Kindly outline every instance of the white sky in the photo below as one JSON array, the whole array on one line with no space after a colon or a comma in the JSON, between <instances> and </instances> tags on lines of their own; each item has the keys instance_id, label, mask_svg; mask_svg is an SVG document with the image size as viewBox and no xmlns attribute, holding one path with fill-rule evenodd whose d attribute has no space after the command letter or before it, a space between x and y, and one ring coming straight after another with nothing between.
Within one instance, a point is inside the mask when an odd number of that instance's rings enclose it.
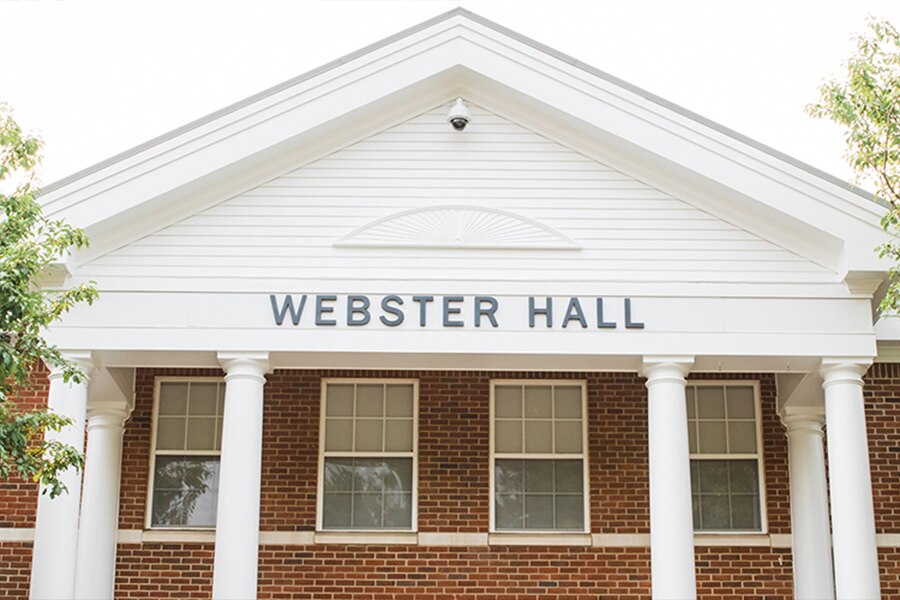
<instances>
[{"instance_id":1,"label":"white sky","mask_svg":"<svg viewBox=\"0 0 900 600\"><path fill-rule=\"evenodd\" d=\"M0 0L0 100L11 105L20 124L41 134L46 143L41 178L47 184L208 113L460 5L442 1L267 1L97 2ZM852 0L782 1L549 1L545 2L469 0L461 6L846 180L850 178L839 128L807 117L802 107L817 99L817 87L826 76L840 76L842 62L852 53L851 35L864 30L867 14L887 18L900 27L900 1Z\"/></svg>"}]
</instances>

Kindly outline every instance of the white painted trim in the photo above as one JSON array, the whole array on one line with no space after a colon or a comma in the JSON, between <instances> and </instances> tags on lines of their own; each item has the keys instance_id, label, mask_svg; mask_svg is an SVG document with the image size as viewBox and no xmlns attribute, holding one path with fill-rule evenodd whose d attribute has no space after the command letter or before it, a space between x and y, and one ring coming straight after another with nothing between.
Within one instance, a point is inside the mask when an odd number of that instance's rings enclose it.
<instances>
[{"instance_id":1,"label":"white painted trim","mask_svg":"<svg viewBox=\"0 0 900 600\"><path fill-rule=\"evenodd\" d=\"M5 542L33 542L35 535L35 528L0 528L0 543Z\"/></svg>"},{"instance_id":2,"label":"white painted trim","mask_svg":"<svg viewBox=\"0 0 900 600\"><path fill-rule=\"evenodd\" d=\"M489 534L478 532L474 533L468 532L420 532L418 535L418 545L423 546L451 546L455 547L468 546L489 546Z\"/></svg>"},{"instance_id":3,"label":"white painted trim","mask_svg":"<svg viewBox=\"0 0 900 600\"><path fill-rule=\"evenodd\" d=\"M490 381L489 406L489 534L538 535L567 535L590 534L591 527L590 518L590 488L588 420L588 393L587 380L547 379L496 379ZM502 458L519 459L549 459L553 460L580 459L583 464L583 508L584 528L582 532L543 532L531 530L513 531L509 530L497 531L495 527L495 471L494 464L496 459L495 446L495 389L497 385L546 386L573 386L577 385L581 387L582 429L582 451L579 455L567 454L525 454L523 448L523 454L501 454Z\"/></svg>"},{"instance_id":4,"label":"white painted trim","mask_svg":"<svg viewBox=\"0 0 900 600\"><path fill-rule=\"evenodd\" d=\"M260 531L260 545L313 545L315 542L315 534L311 531Z\"/></svg>"},{"instance_id":5,"label":"white painted trim","mask_svg":"<svg viewBox=\"0 0 900 600\"><path fill-rule=\"evenodd\" d=\"M147 543L153 543L157 542L162 543L172 542L189 543L208 543L213 544L215 541L215 530L172 530L155 529L143 531L142 542Z\"/></svg>"},{"instance_id":6,"label":"white painted trim","mask_svg":"<svg viewBox=\"0 0 900 600\"><path fill-rule=\"evenodd\" d=\"M560 540L564 538L572 540L576 546L649 548L649 534L505 534L438 532L399 534L382 534L375 532L339 533L303 531L263 531L260 535L260 545L310 545L336 543L355 544L397 543L406 545L464 547L495 545L522 545L529 544L560 545L551 542L553 538ZM118 544L165 543L213 543L215 532L208 531L119 529L118 534ZM753 534L717 535L695 534L694 538L696 547L759 547L788 548L792 546L791 534ZM34 528L0 528L0 542L32 542L34 538ZM881 533L876 536L878 548L900 548L900 534ZM589 539L588 545L583 543L584 538Z\"/></svg>"},{"instance_id":7,"label":"white painted trim","mask_svg":"<svg viewBox=\"0 0 900 600\"><path fill-rule=\"evenodd\" d=\"M156 448L160 387L163 382L177 382L190 383L195 381L200 382L211 382L224 383L224 377L208 376L155 376L153 384L153 402L151 418L151 428L149 448L148 479L145 506L144 528L148 530L170 531L175 528L154 528L152 521L152 508L155 473L155 459L158 454L167 455L181 455L185 456L193 454L200 456L209 456L213 455L220 456L222 450L197 452L193 451L163 451L159 453ZM194 528L186 527L177 529L183 531L210 531L214 532L214 528Z\"/></svg>"},{"instance_id":8,"label":"white painted trim","mask_svg":"<svg viewBox=\"0 0 900 600\"><path fill-rule=\"evenodd\" d=\"M592 534L592 547L627 547L650 548L650 534Z\"/></svg>"},{"instance_id":9,"label":"white painted trim","mask_svg":"<svg viewBox=\"0 0 900 600\"><path fill-rule=\"evenodd\" d=\"M415 532L399 533L368 531L342 532L324 531L319 531L314 533L314 542L317 544L362 544L393 545L418 545L418 536Z\"/></svg>"},{"instance_id":10,"label":"white painted trim","mask_svg":"<svg viewBox=\"0 0 900 600\"><path fill-rule=\"evenodd\" d=\"M695 533L703 535L720 536L768 534L767 513L767 500L764 456L763 417L761 401L761 384L759 380L724 379L711 380L687 380L687 386L704 387L722 386L726 388L730 386L752 386L754 391L754 402L757 452L753 454L689 454L690 459L752 460L757 460L760 520L760 531L731 530L721 531L700 531ZM727 391L726 391L725 401L727 405ZM726 419L726 438L728 421Z\"/></svg>"},{"instance_id":11,"label":"white painted trim","mask_svg":"<svg viewBox=\"0 0 900 600\"><path fill-rule=\"evenodd\" d=\"M539 533L521 532L505 533L489 533L489 545L526 546L592 546L592 536L588 533Z\"/></svg>"},{"instance_id":12,"label":"white painted trim","mask_svg":"<svg viewBox=\"0 0 900 600\"><path fill-rule=\"evenodd\" d=\"M334 456L359 457L412 457L412 501L411 526L409 530L371 530L379 535L403 534L417 531L418 503L418 469L419 401L419 380L412 378L322 378L320 382L318 463L317 468L316 533L341 534L347 536L366 535L368 530L324 530L323 523L325 441L326 409L326 389L329 384L367 384L378 383L386 385L412 384L413 388L413 413L412 452L346 452L328 453ZM354 389L354 410L355 412L356 394ZM354 413L354 433L356 417Z\"/></svg>"}]
</instances>

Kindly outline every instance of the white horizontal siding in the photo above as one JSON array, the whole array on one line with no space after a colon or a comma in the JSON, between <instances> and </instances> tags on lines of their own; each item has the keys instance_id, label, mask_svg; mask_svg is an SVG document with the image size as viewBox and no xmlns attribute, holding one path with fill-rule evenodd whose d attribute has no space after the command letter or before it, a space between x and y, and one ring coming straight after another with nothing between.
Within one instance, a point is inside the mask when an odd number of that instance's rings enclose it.
<instances>
[{"instance_id":1,"label":"white horizontal siding","mask_svg":"<svg viewBox=\"0 0 900 600\"><path fill-rule=\"evenodd\" d=\"M464 133L452 132L444 120L444 109L432 111L283 176L81 266L79 276L114 279L169 278L182 280L233 279L484 281L666 281L704 282L831 281L834 276L812 263L656 189L492 114L473 108L473 122ZM357 228L404 210L440 205L464 205L505 210L551 227L581 246L580 250L524 250L337 248L332 244Z\"/></svg>"}]
</instances>

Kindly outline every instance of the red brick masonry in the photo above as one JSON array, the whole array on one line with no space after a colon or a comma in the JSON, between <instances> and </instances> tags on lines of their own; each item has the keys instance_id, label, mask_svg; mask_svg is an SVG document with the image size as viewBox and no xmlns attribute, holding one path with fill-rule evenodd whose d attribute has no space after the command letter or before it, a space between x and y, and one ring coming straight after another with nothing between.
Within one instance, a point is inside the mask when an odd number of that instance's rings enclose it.
<instances>
[{"instance_id":1,"label":"red brick masonry","mask_svg":"<svg viewBox=\"0 0 900 600\"><path fill-rule=\"evenodd\" d=\"M322 377L413 377L420 381L419 457L419 530L425 532L486 532L488 524L488 488L489 384L492 379L576 379L588 382L590 497L590 517L594 534L648 533L646 394L642 378L630 373L575 373L319 371L278 371L267 378L265 406L261 518L263 531L312 531L315 523L320 384ZM265 545L260 548L260 598L428 599L523 599L545 597L590 600L650 597L649 548L520 547L443 547L344 545L285 546ZM211 592L212 544L146 543L119 546L116 598L208 598ZM866 395L877 532L900 534L900 364L874 366L867 379ZM696 554L699 591L703 598L791 598L791 556L789 548L745 547L699 547ZM125 433L120 518L121 529L144 528L154 377L164 375L222 375L218 370L137 370L136 407ZM786 439L776 413L774 375L694 375L695 379L759 380L761 384L768 530L776 534L790 534ZM30 543L0 542L0 598L27 598ZM3 527L34 527L35 489L27 483L0 483L0 519ZM883 548L880 552L884 598L900 599L900 548ZM33 403L47 393L43 383L30 394Z\"/></svg>"}]
</instances>

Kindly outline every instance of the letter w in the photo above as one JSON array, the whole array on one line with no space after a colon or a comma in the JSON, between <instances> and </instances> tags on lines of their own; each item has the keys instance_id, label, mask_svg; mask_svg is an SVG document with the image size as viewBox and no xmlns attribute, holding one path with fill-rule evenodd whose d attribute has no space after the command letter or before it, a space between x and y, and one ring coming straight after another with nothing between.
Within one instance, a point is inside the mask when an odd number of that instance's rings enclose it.
<instances>
[{"instance_id":1,"label":"letter w","mask_svg":"<svg viewBox=\"0 0 900 600\"><path fill-rule=\"evenodd\" d=\"M293 325L299 325L303 310L308 296L303 294L300 298L299 306L295 309L292 295L286 295L280 310L279 309L275 294L270 294L270 300L276 325L281 326L289 310Z\"/></svg>"}]
</instances>

